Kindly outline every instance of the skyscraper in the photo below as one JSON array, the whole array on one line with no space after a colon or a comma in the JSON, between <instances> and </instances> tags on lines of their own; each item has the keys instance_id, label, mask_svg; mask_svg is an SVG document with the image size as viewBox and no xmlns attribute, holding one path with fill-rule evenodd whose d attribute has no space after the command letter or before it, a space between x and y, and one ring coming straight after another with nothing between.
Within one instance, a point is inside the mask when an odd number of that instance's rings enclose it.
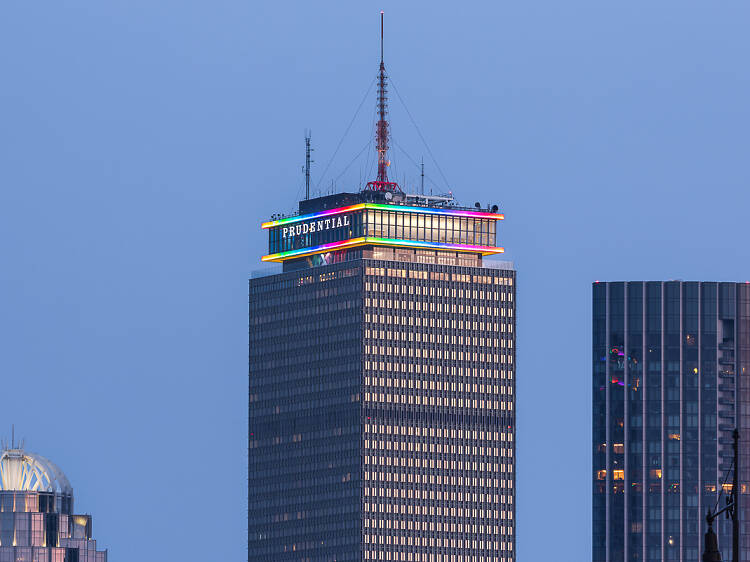
<instances>
[{"instance_id":1,"label":"skyscraper","mask_svg":"<svg viewBox=\"0 0 750 562\"><path fill-rule=\"evenodd\" d=\"M747 530L750 500L746 500L750 468L750 284L707 282L637 282L594 283L593 288L593 560L597 562L681 560L700 561L706 512L717 505L717 492L731 492L731 475L726 479L732 464L732 431L739 427L741 443L739 469L741 537L741 560L750 560L750 534ZM725 561L731 559L731 522L722 517L714 523Z\"/></svg>"},{"instance_id":2,"label":"skyscraper","mask_svg":"<svg viewBox=\"0 0 750 562\"><path fill-rule=\"evenodd\" d=\"M73 505L73 489L62 471L48 459L26 451L12 443L10 447L4 446L0 458L0 561L5 562L31 561L36 562L107 562L107 551L97 551L96 541L92 537L92 519L90 515L75 515Z\"/></svg>"},{"instance_id":3,"label":"skyscraper","mask_svg":"<svg viewBox=\"0 0 750 562\"><path fill-rule=\"evenodd\" d=\"M503 219L496 206L462 208L450 198L407 193L388 178L385 67L380 60L377 133L378 175L364 190L300 201L298 213L262 224L269 234L269 252L262 260L283 263L283 272L250 279L249 488L249 561L347 561L378 560L480 562L515 559L515 420L515 272L508 262L489 262L484 257L504 251L496 245L497 223Z\"/></svg>"}]
</instances>

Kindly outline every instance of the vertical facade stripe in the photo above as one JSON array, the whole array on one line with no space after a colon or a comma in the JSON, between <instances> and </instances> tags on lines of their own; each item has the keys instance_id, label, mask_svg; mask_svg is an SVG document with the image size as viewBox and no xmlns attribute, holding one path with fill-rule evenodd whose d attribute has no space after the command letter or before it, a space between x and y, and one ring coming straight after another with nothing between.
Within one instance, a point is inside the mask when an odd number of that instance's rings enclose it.
<instances>
[{"instance_id":1,"label":"vertical facade stripe","mask_svg":"<svg viewBox=\"0 0 750 562\"><path fill-rule=\"evenodd\" d=\"M611 285L607 282L606 287L606 301L605 305L606 317L606 343L605 347L606 369L605 387L606 411L605 421L606 427L606 481L606 518L605 522L606 536L606 562L610 562L610 546L611 542L609 521L611 520L611 513L612 465L611 458L612 442L610 434L611 432L611 408L610 391L611 371L609 353L611 342L611 319L610 296Z\"/></svg>"}]
</instances>

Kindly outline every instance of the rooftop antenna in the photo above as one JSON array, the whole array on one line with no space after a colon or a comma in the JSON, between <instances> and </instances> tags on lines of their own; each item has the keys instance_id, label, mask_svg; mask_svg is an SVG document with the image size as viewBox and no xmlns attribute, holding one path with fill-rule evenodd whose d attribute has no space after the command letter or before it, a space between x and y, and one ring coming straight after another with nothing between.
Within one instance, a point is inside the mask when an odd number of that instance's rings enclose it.
<instances>
[{"instance_id":1,"label":"rooftop antenna","mask_svg":"<svg viewBox=\"0 0 750 562\"><path fill-rule=\"evenodd\" d=\"M421 195L424 195L424 165L423 158L422 156L421 163Z\"/></svg>"},{"instance_id":2,"label":"rooftop antenna","mask_svg":"<svg viewBox=\"0 0 750 562\"><path fill-rule=\"evenodd\" d=\"M384 12L381 10L381 58L379 70L378 109L379 119L376 127L377 131L378 171L377 182L388 183L387 168L388 164L387 157L389 130L386 118L387 108L386 86L387 82L384 63Z\"/></svg>"},{"instance_id":3,"label":"rooftop antenna","mask_svg":"<svg viewBox=\"0 0 750 562\"><path fill-rule=\"evenodd\" d=\"M376 181L368 183L368 188L378 191L401 191L397 183L389 181L387 171L390 162L387 158L389 135L389 124L387 120L387 75L385 71L384 60L384 13L381 9L381 39L380 43L381 49L381 58L378 77L378 95L377 99L378 119L376 126L376 149L378 153L378 172Z\"/></svg>"},{"instance_id":4,"label":"rooftop antenna","mask_svg":"<svg viewBox=\"0 0 750 562\"><path fill-rule=\"evenodd\" d=\"M313 161L311 159L311 153L314 149L311 148L311 131L307 130L305 137L306 151L305 170L306 190L306 194L305 198L306 200L310 198L310 194L309 190L310 186L310 166Z\"/></svg>"},{"instance_id":5,"label":"rooftop antenna","mask_svg":"<svg viewBox=\"0 0 750 562\"><path fill-rule=\"evenodd\" d=\"M15 426L16 425L12 424L12 438L11 449L15 449Z\"/></svg>"}]
</instances>

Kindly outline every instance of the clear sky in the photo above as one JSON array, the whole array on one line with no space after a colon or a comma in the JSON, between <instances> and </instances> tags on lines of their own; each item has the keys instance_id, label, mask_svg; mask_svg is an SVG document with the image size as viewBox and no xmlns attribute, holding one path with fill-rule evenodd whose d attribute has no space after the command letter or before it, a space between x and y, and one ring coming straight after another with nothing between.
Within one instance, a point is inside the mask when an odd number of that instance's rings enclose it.
<instances>
[{"instance_id":1,"label":"clear sky","mask_svg":"<svg viewBox=\"0 0 750 562\"><path fill-rule=\"evenodd\" d=\"M386 64L394 83L431 149L425 149L398 97L392 92L393 176L412 188L419 177L414 162L424 157L428 189L453 192L462 204L498 203L506 215L500 238L518 268L518 560L585 560L590 558L590 285L594 280L645 279L749 280L750 138L750 2L723 2L278 2L161 0L71 1L61 2L2 2L0 21L0 434L9 435L12 422L32 450L51 458L65 470L75 488L78 508L94 515L94 533L115 560L243 560L246 555L247 280L266 244L259 224L272 213L292 210L303 189L304 128L313 129L315 190L355 190L368 170L365 157L353 158L371 139L375 98L372 89L324 177L323 173L378 69L379 9L386 10Z\"/></svg>"}]
</instances>

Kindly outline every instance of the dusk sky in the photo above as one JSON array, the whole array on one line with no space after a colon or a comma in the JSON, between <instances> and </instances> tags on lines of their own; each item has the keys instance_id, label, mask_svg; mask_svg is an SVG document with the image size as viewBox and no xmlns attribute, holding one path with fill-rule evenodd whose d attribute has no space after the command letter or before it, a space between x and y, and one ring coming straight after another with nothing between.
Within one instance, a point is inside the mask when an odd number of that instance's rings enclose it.
<instances>
[{"instance_id":1,"label":"dusk sky","mask_svg":"<svg viewBox=\"0 0 750 562\"><path fill-rule=\"evenodd\" d=\"M517 552L519 561L591 559L591 283L597 280L750 280L750 65L750 2L709 2L252 2L237 0L72 0L64 2L3 2L0 19L0 436L9 438L12 422L30 450L48 457L65 471L75 490L77 511L93 514L94 536L114 560L245 560L246 554L247 466L247 281L268 244L259 225L273 213L293 211L304 192L304 130L313 130L313 193L354 190L373 177L374 80L379 62L379 11L385 9L385 65L391 78L392 176L411 190L419 188L418 162L424 158L427 190L452 193L463 205L497 203L506 216L498 240L518 268L517 446Z\"/></svg>"}]
</instances>

